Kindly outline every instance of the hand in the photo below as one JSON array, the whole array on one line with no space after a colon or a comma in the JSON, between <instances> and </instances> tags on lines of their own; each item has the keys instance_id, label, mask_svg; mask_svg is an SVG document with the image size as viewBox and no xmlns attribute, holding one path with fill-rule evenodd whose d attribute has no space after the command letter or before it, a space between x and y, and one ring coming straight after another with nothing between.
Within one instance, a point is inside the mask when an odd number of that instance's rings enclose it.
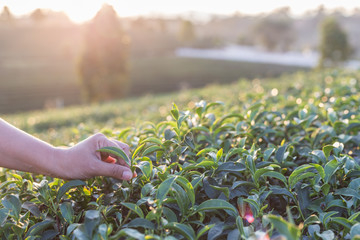
<instances>
[{"instance_id":1,"label":"hand","mask_svg":"<svg viewBox=\"0 0 360 240\"><path fill-rule=\"evenodd\" d=\"M97 176L106 176L116 178L122 180L129 180L135 176L123 159L120 159L115 156L110 156L107 154L97 152L98 149L109 146L121 148L129 156L129 146L126 144L119 141L108 139L105 135L98 133L70 148L54 148L53 161L54 165L48 174L52 176L67 179L85 179Z\"/></svg>"}]
</instances>

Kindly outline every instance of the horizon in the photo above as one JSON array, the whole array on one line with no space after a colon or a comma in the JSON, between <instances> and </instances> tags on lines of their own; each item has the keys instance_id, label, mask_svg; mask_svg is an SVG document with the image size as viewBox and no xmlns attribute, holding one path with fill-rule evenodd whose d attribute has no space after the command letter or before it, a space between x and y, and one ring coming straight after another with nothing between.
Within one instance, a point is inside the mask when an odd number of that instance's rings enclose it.
<instances>
[{"instance_id":1,"label":"horizon","mask_svg":"<svg viewBox=\"0 0 360 240\"><path fill-rule=\"evenodd\" d=\"M184 0L179 6L174 3L169 4L169 1L163 0L152 1L152 4L146 3L139 4L142 0L136 0L126 3L125 7L117 0L97 0L89 2L79 0L75 3L69 0L58 1L48 0L35 0L24 4L24 1L18 0L3 0L0 6L1 9L7 5L11 13L18 17L26 16L36 9L51 10L57 12L63 12L68 16L70 20L76 23L82 23L91 20L104 4L108 4L112 6L120 17L157 16L166 17L187 16L193 18L204 19L209 16L214 15L232 15L236 13L247 15L257 15L263 13L269 13L277 9L288 7L292 15L296 16L305 14L306 12L313 11L322 6L327 10L332 11L340 8L345 14L360 8L360 0L358 5L355 1L343 0L340 5L338 1L330 0L326 1L316 0L308 0L300 2L292 2L280 0L275 3L261 0L254 0L250 3L236 4L229 4L234 1L228 0L223 0L221 3L215 2L203 4L206 1L198 0L195 5L189 0Z\"/></svg>"}]
</instances>

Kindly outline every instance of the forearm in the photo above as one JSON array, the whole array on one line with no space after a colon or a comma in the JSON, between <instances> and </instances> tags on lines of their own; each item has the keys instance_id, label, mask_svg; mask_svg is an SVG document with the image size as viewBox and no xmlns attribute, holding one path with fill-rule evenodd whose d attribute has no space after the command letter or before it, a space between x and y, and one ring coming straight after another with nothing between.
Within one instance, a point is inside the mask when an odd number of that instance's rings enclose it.
<instances>
[{"instance_id":1,"label":"forearm","mask_svg":"<svg viewBox=\"0 0 360 240\"><path fill-rule=\"evenodd\" d=\"M129 146L119 141L107 139L104 134L96 134L79 143L73 147L69 148L57 148L30 135L12 126L4 121L0 117L0 167L41 174L68 179L85 179L97 176L108 176L126 180L130 180L134 175L123 159L118 159L117 164L113 164L116 162L112 157L108 162L109 155L101 155L97 150L107 146L122 148L129 156Z\"/></svg>"},{"instance_id":2,"label":"forearm","mask_svg":"<svg viewBox=\"0 0 360 240\"><path fill-rule=\"evenodd\" d=\"M47 143L44 142L12 126L1 119L0 120L0 166L3 167L17 170L43 174L50 174L47 169L49 169L50 165L53 160L55 148Z\"/></svg>"}]
</instances>

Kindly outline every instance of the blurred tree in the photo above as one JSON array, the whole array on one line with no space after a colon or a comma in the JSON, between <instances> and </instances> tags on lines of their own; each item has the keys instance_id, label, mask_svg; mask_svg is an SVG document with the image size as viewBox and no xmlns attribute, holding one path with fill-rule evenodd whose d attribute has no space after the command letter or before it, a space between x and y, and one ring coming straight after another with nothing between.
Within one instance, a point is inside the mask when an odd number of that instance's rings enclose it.
<instances>
[{"instance_id":1,"label":"blurred tree","mask_svg":"<svg viewBox=\"0 0 360 240\"><path fill-rule=\"evenodd\" d=\"M179 44L176 37L176 34L169 30L167 20L160 18L146 18L140 17L130 21L130 26L128 32L131 37L132 47L131 52L131 56L137 58L173 54L174 51Z\"/></svg>"},{"instance_id":2,"label":"blurred tree","mask_svg":"<svg viewBox=\"0 0 360 240\"><path fill-rule=\"evenodd\" d=\"M348 41L346 32L343 30L335 18L330 17L325 19L322 23L320 32L321 36L320 43L320 52L319 67L333 67L345 61L349 58L350 51L350 47Z\"/></svg>"},{"instance_id":3,"label":"blurred tree","mask_svg":"<svg viewBox=\"0 0 360 240\"><path fill-rule=\"evenodd\" d=\"M191 44L196 38L196 36L194 27L193 23L189 20L183 20L181 23L181 25L179 35L180 40L183 44L187 45L191 45Z\"/></svg>"},{"instance_id":4,"label":"blurred tree","mask_svg":"<svg viewBox=\"0 0 360 240\"><path fill-rule=\"evenodd\" d=\"M43 21L46 17L45 13L42 11L44 10L42 10L38 8L39 9L34 10L30 15L30 17L33 21L38 23Z\"/></svg>"},{"instance_id":5,"label":"blurred tree","mask_svg":"<svg viewBox=\"0 0 360 240\"><path fill-rule=\"evenodd\" d=\"M84 39L84 50L81 57L79 67L79 71L84 94L87 101L96 102L123 97L126 95L129 85L128 53L130 46L130 39L123 30L117 15L112 6L104 5L87 27Z\"/></svg>"},{"instance_id":6,"label":"blurred tree","mask_svg":"<svg viewBox=\"0 0 360 240\"><path fill-rule=\"evenodd\" d=\"M289 13L289 8L281 8L276 10L269 15L261 19L255 24L253 32L254 36L259 44L265 47L266 49L271 51L275 50L288 51L295 39L294 34L293 25L293 21Z\"/></svg>"},{"instance_id":7,"label":"blurred tree","mask_svg":"<svg viewBox=\"0 0 360 240\"><path fill-rule=\"evenodd\" d=\"M4 5L3 10L0 15L0 21L6 23L12 23L14 21L14 17L7 6L5 6Z\"/></svg>"}]
</instances>

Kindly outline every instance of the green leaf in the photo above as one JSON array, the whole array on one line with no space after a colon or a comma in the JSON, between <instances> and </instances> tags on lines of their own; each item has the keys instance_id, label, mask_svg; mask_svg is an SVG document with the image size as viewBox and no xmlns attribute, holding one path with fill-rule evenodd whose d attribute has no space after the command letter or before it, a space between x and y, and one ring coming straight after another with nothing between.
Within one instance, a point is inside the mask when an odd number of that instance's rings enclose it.
<instances>
[{"instance_id":1,"label":"green leaf","mask_svg":"<svg viewBox=\"0 0 360 240\"><path fill-rule=\"evenodd\" d=\"M295 225L284 220L282 217L269 214L266 217L273 225L279 232L281 234L285 236L287 240L296 240L300 239L301 234L301 230Z\"/></svg>"},{"instance_id":2,"label":"green leaf","mask_svg":"<svg viewBox=\"0 0 360 240\"><path fill-rule=\"evenodd\" d=\"M308 227L306 226L314 224L318 224L320 223L320 219L315 215L312 215L308 217L304 222L304 227Z\"/></svg>"},{"instance_id":3,"label":"green leaf","mask_svg":"<svg viewBox=\"0 0 360 240\"><path fill-rule=\"evenodd\" d=\"M354 197L359 200L360 200L360 194L356 190L349 188L342 188L337 190L336 190L334 194L336 195L340 195Z\"/></svg>"},{"instance_id":4,"label":"green leaf","mask_svg":"<svg viewBox=\"0 0 360 240\"><path fill-rule=\"evenodd\" d=\"M317 171L322 179L324 180L326 175L324 170L322 166L318 164L312 163L309 164L314 167Z\"/></svg>"},{"instance_id":5,"label":"green leaf","mask_svg":"<svg viewBox=\"0 0 360 240\"><path fill-rule=\"evenodd\" d=\"M339 165L338 161L335 159L333 159L333 160L327 163L324 168L325 174L324 180L327 184L330 180L332 176L336 171Z\"/></svg>"},{"instance_id":6,"label":"green leaf","mask_svg":"<svg viewBox=\"0 0 360 240\"><path fill-rule=\"evenodd\" d=\"M324 195L326 196L329 192L331 186L327 183L325 183L325 184L321 186L321 189Z\"/></svg>"},{"instance_id":7,"label":"green leaf","mask_svg":"<svg viewBox=\"0 0 360 240\"><path fill-rule=\"evenodd\" d=\"M142 155L145 156L146 156L152 153L159 151L164 151L163 148L155 145L154 145L152 146L151 146L145 149Z\"/></svg>"},{"instance_id":8,"label":"green leaf","mask_svg":"<svg viewBox=\"0 0 360 240\"><path fill-rule=\"evenodd\" d=\"M264 153L263 157L265 162L269 160L270 156L272 155L275 150L275 148L269 148L265 150Z\"/></svg>"},{"instance_id":9,"label":"green leaf","mask_svg":"<svg viewBox=\"0 0 360 240\"><path fill-rule=\"evenodd\" d=\"M142 144L136 148L132 155L132 160L134 160L139 153L145 145L145 144L146 143Z\"/></svg>"},{"instance_id":10,"label":"green leaf","mask_svg":"<svg viewBox=\"0 0 360 240\"><path fill-rule=\"evenodd\" d=\"M0 227L4 224L9 214L9 210L5 208L1 209L0 210Z\"/></svg>"},{"instance_id":11,"label":"green leaf","mask_svg":"<svg viewBox=\"0 0 360 240\"><path fill-rule=\"evenodd\" d=\"M350 230L353 224L348 219L341 217L332 217L331 220L331 222L334 222L343 226L349 230Z\"/></svg>"},{"instance_id":12,"label":"green leaf","mask_svg":"<svg viewBox=\"0 0 360 240\"><path fill-rule=\"evenodd\" d=\"M200 239L199 238L213 227L216 225L214 224L210 224L212 225L206 225L199 230L196 236L196 239Z\"/></svg>"},{"instance_id":13,"label":"green leaf","mask_svg":"<svg viewBox=\"0 0 360 240\"><path fill-rule=\"evenodd\" d=\"M225 196L226 196L229 200L230 192L228 187L222 187L213 185L209 185L210 187L218 191L219 191L223 192Z\"/></svg>"},{"instance_id":14,"label":"green leaf","mask_svg":"<svg viewBox=\"0 0 360 240\"><path fill-rule=\"evenodd\" d=\"M145 179L150 179L153 169L153 166L151 160L148 158L147 157L148 161L142 161L139 163L138 163L137 167L140 168L140 169L145 177L147 178Z\"/></svg>"},{"instance_id":15,"label":"green leaf","mask_svg":"<svg viewBox=\"0 0 360 240\"><path fill-rule=\"evenodd\" d=\"M239 173L246 170L246 168L243 164L236 162L229 161L221 164L222 163L218 163L220 164L218 168L215 170L218 172L228 172Z\"/></svg>"},{"instance_id":16,"label":"green leaf","mask_svg":"<svg viewBox=\"0 0 360 240\"><path fill-rule=\"evenodd\" d=\"M347 219L350 221L353 223L354 223L360 214L360 212L357 212L353 214Z\"/></svg>"},{"instance_id":17,"label":"green leaf","mask_svg":"<svg viewBox=\"0 0 360 240\"><path fill-rule=\"evenodd\" d=\"M177 176L176 181L185 191L192 205L193 207L195 203L195 193L192 184L185 178L181 176Z\"/></svg>"},{"instance_id":18,"label":"green leaf","mask_svg":"<svg viewBox=\"0 0 360 240\"><path fill-rule=\"evenodd\" d=\"M327 145L323 147L323 151L326 158L327 159L328 159L331 153L331 152L334 148L334 146L332 145Z\"/></svg>"},{"instance_id":19,"label":"green leaf","mask_svg":"<svg viewBox=\"0 0 360 240\"><path fill-rule=\"evenodd\" d=\"M328 230L321 233L321 234L317 232L314 233L319 237L324 240L334 240L335 238L335 234L332 232L334 231Z\"/></svg>"},{"instance_id":20,"label":"green leaf","mask_svg":"<svg viewBox=\"0 0 360 240\"><path fill-rule=\"evenodd\" d=\"M350 235L351 239L354 239L356 237L360 237L360 223L357 223L353 225L350 230Z\"/></svg>"},{"instance_id":21,"label":"green leaf","mask_svg":"<svg viewBox=\"0 0 360 240\"><path fill-rule=\"evenodd\" d=\"M247 236L246 235L243 224L243 219L239 216L237 216L236 219L236 225L238 229L240 235L242 239L246 239Z\"/></svg>"},{"instance_id":22,"label":"green leaf","mask_svg":"<svg viewBox=\"0 0 360 240\"><path fill-rule=\"evenodd\" d=\"M72 180L62 185L59 190L56 198L57 202L59 202L63 195L72 188L79 186L84 186L87 184L83 181L79 180Z\"/></svg>"},{"instance_id":23,"label":"green leaf","mask_svg":"<svg viewBox=\"0 0 360 240\"><path fill-rule=\"evenodd\" d=\"M173 183L172 186L173 191L171 191L173 197L174 195L182 216L186 216L189 209L190 201L186 193L182 187L176 183Z\"/></svg>"},{"instance_id":24,"label":"green leaf","mask_svg":"<svg viewBox=\"0 0 360 240\"><path fill-rule=\"evenodd\" d=\"M219 106L220 105L224 106L225 104L225 103L221 101L217 101L215 102L209 103L208 105L204 105L206 106L205 111L205 112L210 108L214 106Z\"/></svg>"},{"instance_id":25,"label":"green leaf","mask_svg":"<svg viewBox=\"0 0 360 240\"><path fill-rule=\"evenodd\" d=\"M97 227L100 222L100 212L97 210L89 210L85 212L85 219L84 224L85 230L88 236L90 236L90 238L92 238L94 229Z\"/></svg>"},{"instance_id":26,"label":"green leaf","mask_svg":"<svg viewBox=\"0 0 360 240\"><path fill-rule=\"evenodd\" d=\"M185 237L190 240L192 240L196 239L195 233L193 229L190 226L183 224L175 222L172 222L167 224L163 227L166 229L170 229L174 231L179 233Z\"/></svg>"},{"instance_id":27,"label":"green leaf","mask_svg":"<svg viewBox=\"0 0 360 240\"><path fill-rule=\"evenodd\" d=\"M9 214L13 215L17 221L19 218L19 217L21 209L21 203L18 197L14 195L7 195L2 201L3 206L11 212Z\"/></svg>"},{"instance_id":28,"label":"green leaf","mask_svg":"<svg viewBox=\"0 0 360 240\"><path fill-rule=\"evenodd\" d=\"M323 225L326 227L328 222L329 222L332 216L338 213L339 212L333 211L329 211L331 212L323 212L319 214L319 218Z\"/></svg>"},{"instance_id":29,"label":"green leaf","mask_svg":"<svg viewBox=\"0 0 360 240\"><path fill-rule=\"evenodd\" d=\"M331 111L333 112L328 112L328 118L332 124L336 123L334 122L337 121L337 115L335 111Z\"/></svg>"},{"instance_id":30,"label":"green leaf","mask_svg":"<svg viewBox=\"0 0 360 240\"><path fill-rule=\"evenodd\" d=\"M173 117L176 121L179 119L179 110L176 104L174 103L173 102L173 107L171 111L171 113Z\"/></svg>"},{"instance_id":31,"label":"green leaf","mask_svg":"<svg viewBox=\"0 0 360 240\"><path fill-rule=\"evenodd\" d=\"M299 181L300 175L301 175L306 171L314 167L314 166L308 164L304 164L296 168L291 174L288 179L289 184L290 188L293 188L295 184Z\"/></svg>"},{"instance_id":32,"label":"green leaf","mask_svg":"<svg viewBox=\"0 0 360 240\"><path fill-rule=\"evenodd\" d=\"M148 137L150 138L145 138L141 143L143 144L149 142L154 143L161 146L163 145L162 141L160 139L153 137Z\"/></svg>"},{"instance_id":33,"label":"green leaf","mask_svg":"<svg viewBox=\"0 0 360 240\"><path fill-rule=\"evenodd\" d=\"M132 163L128 156L122 149L115 147L105 147L98 150L96 151L99 152L103 152L115 155L115 156L119 157L124 160L126 164L130 167L132 166Z\"/></svg>"},{"instance_id":34,"label":"green leaf","mask_svg":"<svg viewBox=\"0 0 360 240\"><path fill-rule=\"evenodd\" d=\"M275 159L280 163L282 163L284 161L285 153L287 146L288 145L284 145L280 147L279 147L275 154Z\"/></svg>"},{"instance_id":35,"label":"green leaf","mask_svg":"<svg viewBox=\"0 0 360 240\"><path fill-rule=\"evenodd\" d=\"M170 190L172 186L172 185L177 177L175 176L171 176L168 178L159 185L156 195L156 198L159 199L159 204L161 204Z\"/></svg>"},{"instance_id":36,"label":"green leaf","mask_svg":"<svg viewBox=\"0 0 360 240\"><path fill-rule=\"evenodd\" d=\"M60 205L60 211L65 220L68 224L72 224L73 223L74 213L72 206L70 202L65 202L61 204Z\"/></svg>"},{"instance_id":37,"label":"green leaf","mask_svg":"<svg viewBox=\"0 0 360 240\"><path fill-rule=\"evenodd\" d=\"M281 181L286 185L284 186L288 186L286 177L282 174L278 172L273 171L269 171L262 174L263 177L270 177L275 178Z\"/></svg>"},{"instance_id":38,"label":"green leaf","mask_svg":"<svg viewBox=\"0 0 360 240\"><path fill-rule=\"evenodd\" d=\"M235 216L237 216L237 209L231 204L224 200L218 199L210 199L212 200L208 200L202 203L197 207L195 212L203 211L208 210L213 210L217 209L230 210L232 215Z\"/></svg>"},{"instance_id":39,"label":"green leaf","mask_svg":"<svg viewBox=\"0 0 360 240\"><path fill-rule=\"evenodd\" d=\"M257 184L258 184L259 178L264 174L267 172L273 171L275 169L271 166L267 166L269 167L262 168L257 170L256 171L253 177L254 178L254 182ZM279 166L274 165L277 167Z\"/></svg>"},{"instance_id":40,"label":"green leaf","mask_svg":"<svg viewBox=\"0 0 360 240\"><path fill-rule=\"evenodd\" d=\"M143 212L140 207L133 203L129 203L123 202L125 203L120 203L124 206L128 208L137 214L140 218L144 218L144 216Z\"/></svg>"},{"instance_id":41,"label":"green leaf","mask_svg":"<svg viewBox=\"0 0 360 240\"><path fill-rule=\"evenodd\" d=\"M142 227L142 228L155 230L155 224L148 220L143 218L136 218L134 219L125 226L130 227L134 227L132 228Z\"/></svg>"},{"instance_id":42,"label":"green leaf","mask_svg":"<svg viewBox=\"0 0 360 240\"><path fill-rule=\"evenodd\" d=\"M216 167L217 165L217 163L213 161L205 160L197 164L194 166L201 167L199 166L208 167Z\"/></svg>"},{"instance_id":43,"label":"green leaf","mask_svg":"<svg viewBox=\"0 0 360 240\"><path fill-rule=\"evenodd\" d=\"M145 240L145 235L138 231L134 229L129 228L125 228L123 229L114 235L109 238L110 240L127 239L129 238L123 238L124 236L128 236L132 239L143 240Z\"/></svg>"},{"instance_id":44,"label":"green leaf","mask_svg":"<svg viewBox=\"0 0 360 240\"><path fill-rule=\"evenodd\" d=\"M44 231L46 229L52 225L53 225L54 222L50 220L45 220L41 222L39 222L37 223L30 228L29 229L25 237L34 236L38 235Z\"/></svg>"},{"instance_id":45,"label":"green leaf","mask_svg":"<svg viewBox=\"0 0 360 240\"><path fill-rule=\"evenodd\" d=\"M196 155L197 156L201 155L205 155L210 152L216 151L216 149L214 148L203 148L203 149L199 151Z\"/></svg>"},{"instance_id":46,"label":"green leaf","mask_svg":"<svg viewBox=\"0 0 360 240\"><path fill-rule=\"evenodd\" d=\"M165 217L168 222L176 222L178 221L177 218L176 214L170 209L166 207L163 207L163 213Z\"/></svg>"},{"instance_id":47,"label":"green leaf","mask_svg":"<svg viewBox=\"0 0 360 240\"><path fill-rule=\"evenodd\" d=\"M222 148L217 152L216 156L216 160L219 161L223 154L223 149Z\"/></svg>"}]
</instances>

